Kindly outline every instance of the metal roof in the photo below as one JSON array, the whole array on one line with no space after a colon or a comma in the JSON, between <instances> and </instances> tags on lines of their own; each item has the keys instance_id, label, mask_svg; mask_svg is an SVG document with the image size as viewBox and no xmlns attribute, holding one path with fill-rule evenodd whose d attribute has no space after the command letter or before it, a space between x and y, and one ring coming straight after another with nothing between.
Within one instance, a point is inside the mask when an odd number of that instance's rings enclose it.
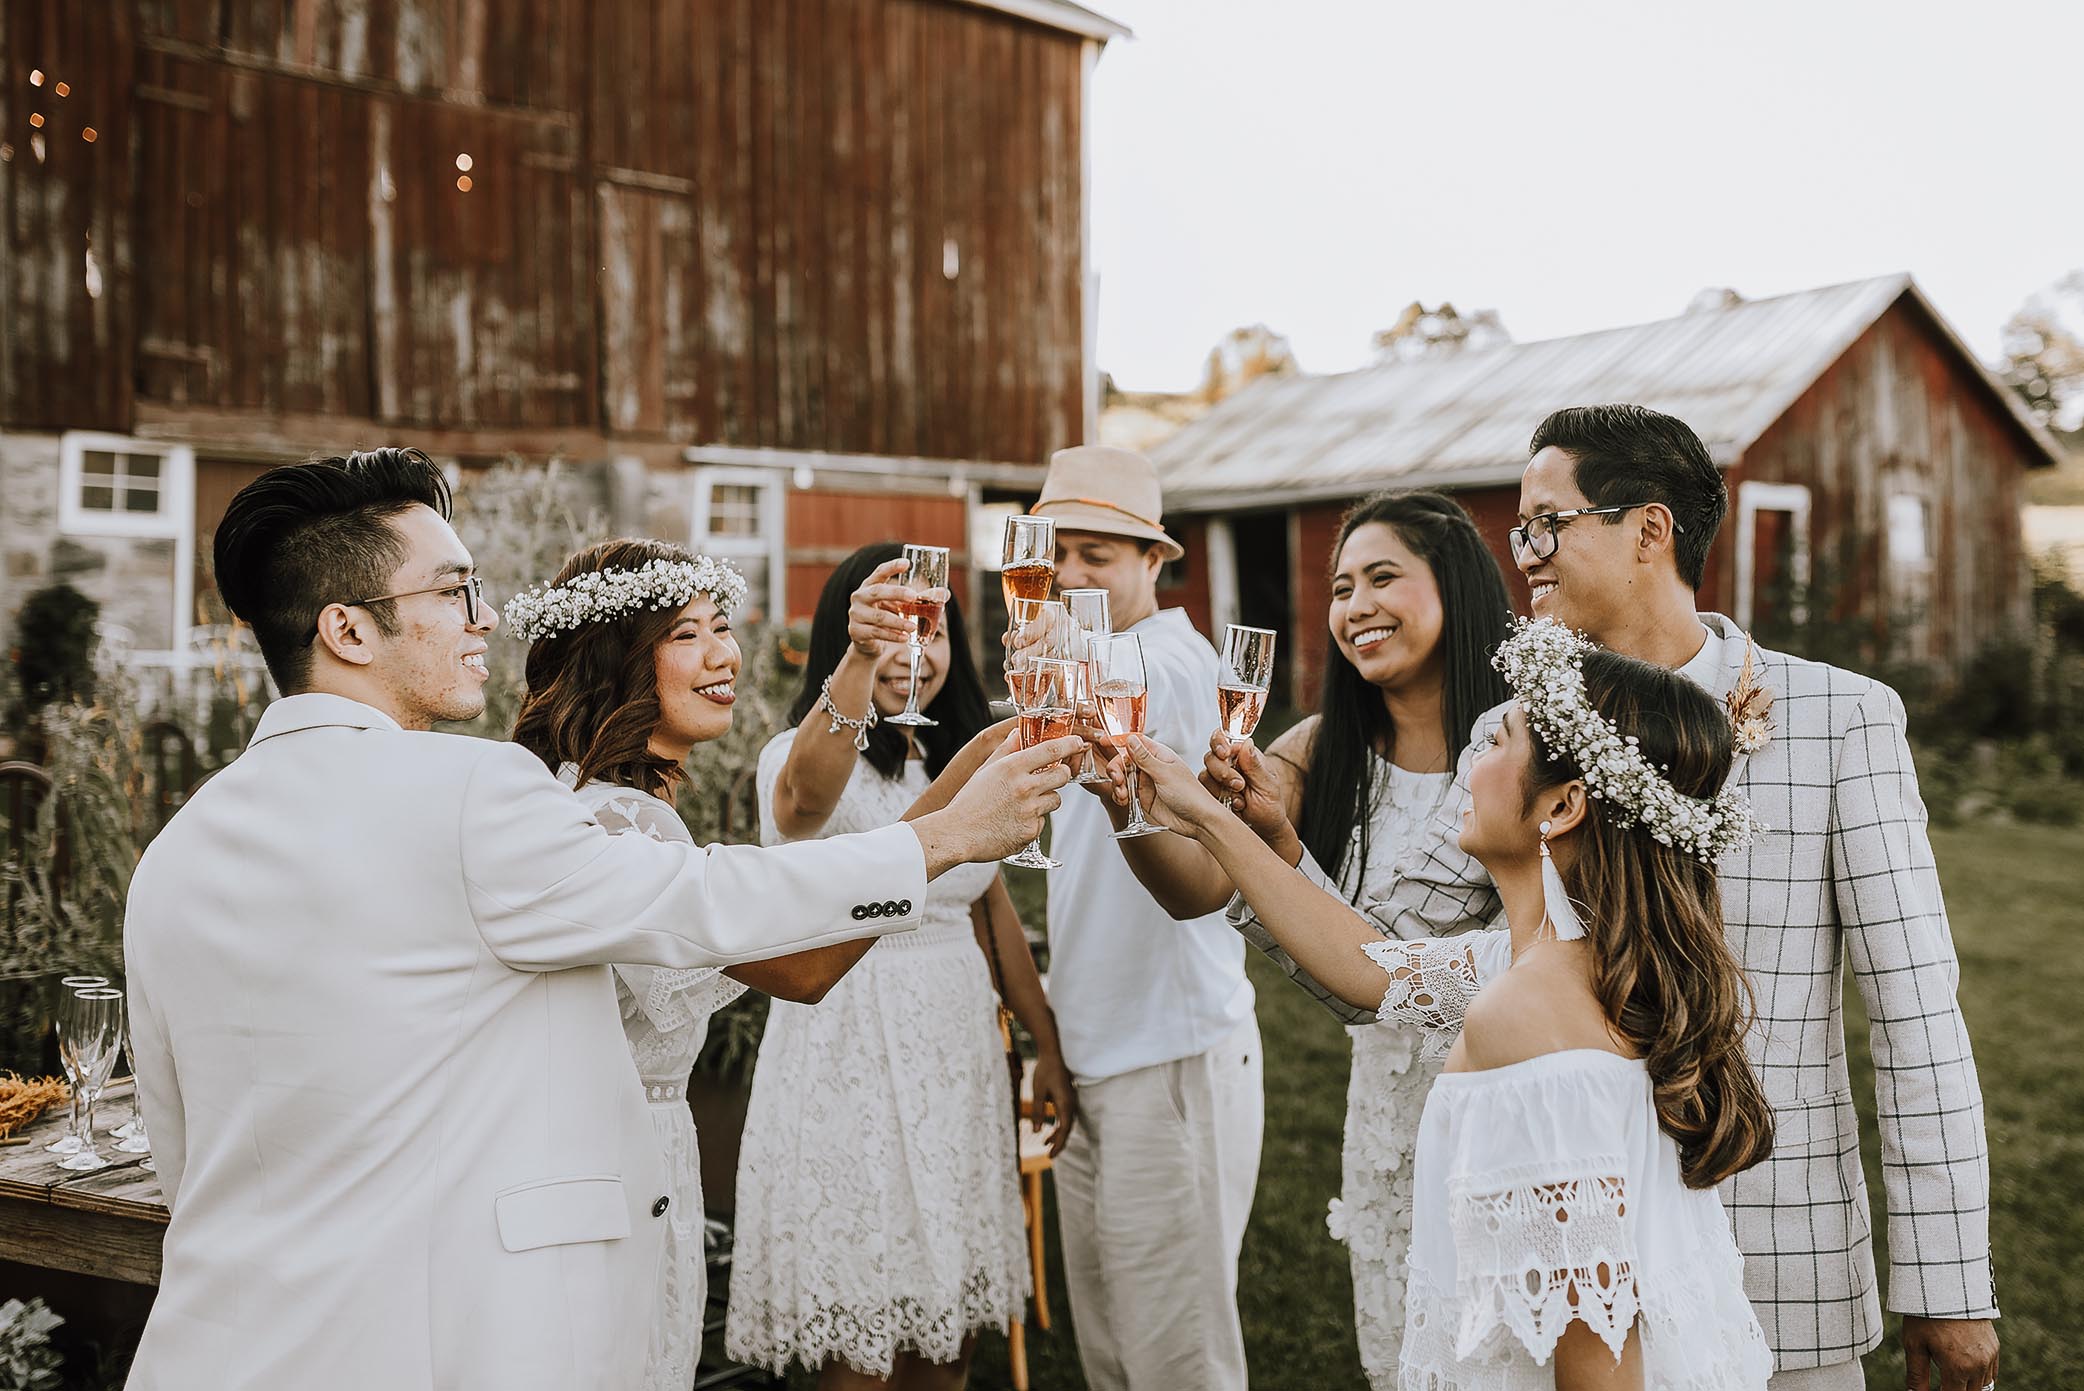
<instances>
[{"instance_id":1,"label":"metal roof","mask_svg":"<svg viewBox=\"0 0 2084 1391\"><path fill-rule=\"evenodd\" d=\"M1038 24L1105 42L1111 39L1134 37L1128 27L1070 0L961 0L975 7L993 10L1026 19Z\"/></svg>"},{"instance_id":2,"label":"metal roof","mask_svg":"<svg viewBox=\"0 0 2084 1391\"><path fill-rule=\"evenodd\" d=\"M1568 405L1628 401L1676 415L1695 428L1719 464L1732 465L1899 297L1911 296L2051 461L2060 462L2062 451L2009 391L1994 381L1905 273L1681 315L1652 323L1334 375L1263 378L1153 448L1169 511L1253 506L1350 496L1384 486L1477 486L1518 481L1532 432L1549 412Z\"/></svg>"}]
</instances>

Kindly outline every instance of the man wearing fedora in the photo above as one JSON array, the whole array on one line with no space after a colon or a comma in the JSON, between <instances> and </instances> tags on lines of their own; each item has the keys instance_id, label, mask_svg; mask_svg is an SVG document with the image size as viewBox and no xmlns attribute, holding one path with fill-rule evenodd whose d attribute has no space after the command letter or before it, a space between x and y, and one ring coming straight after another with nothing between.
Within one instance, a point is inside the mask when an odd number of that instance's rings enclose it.
<instances>
[{"instance_id":1,"label":"man wearing fedora","mask_svg":"<svg viewBox=\"0 0 2084 1391\"><path fill-rule=\"evenodd\" d=\"M1260 1043L1242 942L1220 914L1177 922L1140 885L1110 835L1126 812L1098 796L1070 798L1052 815L1052 855L1063 862L1049 885L1050 983L1065 1057L1080 1084L1080 1124L1055 1167L1064 1262L1083 1369L1093 1391L1243 1388L1248 1380L1236 1298L1238 1254L1256 1186L1263 1120ZM1086 445L1054 454L1034 513L1056 519L1057 585L1106 589L1114 631L1139 637L1149 688L1147 734L1197 761L1218 724L1216 654L1182 609L1157 607L1158 572L1185 551L1162 527L1162 493L1150 460L1129 450Z\"/></svg>"}]
</instances>

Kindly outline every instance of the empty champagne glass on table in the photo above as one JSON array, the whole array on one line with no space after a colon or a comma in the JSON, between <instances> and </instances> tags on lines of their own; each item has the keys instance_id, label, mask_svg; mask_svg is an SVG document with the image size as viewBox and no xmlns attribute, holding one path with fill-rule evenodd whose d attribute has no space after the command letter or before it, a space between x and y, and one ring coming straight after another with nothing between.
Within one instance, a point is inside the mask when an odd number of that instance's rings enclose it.
<instances>
[{"instance_id":1,"label":"empty champagne glass on table","mask_svg":"<svg viewBox=\"0 0 2084 1391\"><path fill-rule=\"evenodd\" d=\"M1110 635L1112 631L1107 590L1098 588L1076 588L1061 590L1061 600L1065 605L1068 627L1067 656L1081 663L1086 668L1076 707L1081 721L1090 726L1098 726L1098 712L1091 702L1090 645L1092 637ZM1077 778L1079 783L1106 783L1108 779L1089 748L1082 756L1082 769Z\"/></svg>"},{"instance_id":2,"label":"empty champagne glass on table","mask_svg":"<svg viewBox=\"0 0 2084 1391\"><path fill-rule=\"evenodd\" d=\"M109 1132L119 1140L114 1148L121 1152L148 1156L140 1166L149 1171L155 1168L149 1156L150 1143L141 1105L141 1097L136 1080L136 1060L130 1034L130 1018L126 1008L121 1021L121 1035L122 1051L129 1059L133 1077L132 1103L133 1113L132 1119Z\"/></svg>"},{"instance_id":3,"label":"empty champagne glass on table","mask_svg":"<svg viewBox=\"0 0 2084 1391\"><path fill-rule=\"evenodd\" d=\"M900 581L913 596L898 602L896 610L908 620L912 631L908 643L910 669L905 710L888 718L890 723L911 726L935 726L937 722L918 711L918 668L922 648L936 636L942 617L944 598L933 597L934 592L947 590L950 551L945 547L905 545L901 554L908 568Z\"/></svg>"},{"instance_id":4,"label":"empty champagne glass on table","mask_svg":"<svg viewBox=\"0 0 2084 1391\"><path fill-rule=\"evenodd\" d=\"M1273 669L1276 635L1273 630L1233 624L1227 625L1222 646L1218 683L1218 703L1224 733L1233 740L1249 739L1263 714L1268 697Z\"/></svg>"},{"instance_id":5,"label":"empty champagne glass on table","mask_svg":"<svg viewBox=\"0 0 2084 1391\"><path fill-rule=\"evenodd\" d=\"M83 1110L83 1146L60 1161L59 1167L76 1171L98 1170L110 1163L96 1150L93 1129L93 1107L112 1075L121 1046L124 996L117 990L101 987L72 992L61 1003L58 1025L60 1051L68 1076L73 1079Z\"/></svg>"},{"instance_id":6,"label":"empty champagne glass on table","mask_svg":"<svg viewBox=\"0 0 2084 1391\"><path fill-rule=\"evenodd\" d=\"M1020 746L1025 749L1075 732L1077 693L1082 674L1082 664L1065 658L1039 657L1031 660L1020 706L1018 728ZM1046 870L1061 866L1042 851L1038 837L1016 854L1006 857L1003 863Z\"/></svg>"},{"instance_id":7,"label":"empty champagne glass on table","mask_svg":"<svg viewBox=\"0 0 2084 1391\"><path fill-rule=\"evenodd\" d=\"M1090 643L1094 701L1098 708L1101 727L1116 750L1126 749L1128 736L1145 732L1148 694L1146 670L1139 638L1132 633L1094 637ZM1167 829L1145 820L1138 792L1138 770L1132 758L1127 769L1130 822L1112 836L1122 840L1157 833Z\"/></svg>"},{"instance_id":8,"label":"empty champagne glass on table","mask_svg":"<svg viewBox=\"0 0 2084 1391\"><path fill-rule=\"evenodd\" d=\"M67 1134L45 1147L47 1152L63 1155L70 1155L79 1151L85 1143L80 1132L81 1122L80 1091L77 1080L73 1077L61 1044L61 1062L66 1070L70 1092L70 1112ZM61 977L60 988L67 997L83 989L109 988L109 978L96 975L77 974Z\"/></svg>"}]
</instances>

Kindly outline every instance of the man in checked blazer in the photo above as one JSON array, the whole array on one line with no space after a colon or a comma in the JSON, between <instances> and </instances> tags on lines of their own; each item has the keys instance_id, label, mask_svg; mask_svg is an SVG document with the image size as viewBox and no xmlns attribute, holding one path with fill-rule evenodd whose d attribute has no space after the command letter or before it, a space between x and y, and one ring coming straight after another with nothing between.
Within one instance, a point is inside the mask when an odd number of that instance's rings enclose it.
<instances>
[{"instance_id":1,"label":"man in checked blazer","mask_svg":"<svg viewBox=\"0 0 2084 1391\"><path fill-rule=\"evenodd\" d=\"M1901 1314L1910 1385L1981 1391L1997 1379L1996 1305L1988 1238L1989 1177L1982 1096L1957 993L1958 969L1897 694L1882 684L1842 669L1759 648L1725 616L1696 613L1695 594L1728 503L1726 489L1703 444L1684 422L1638 406L1616 405L1558 410L1533 435L1512 544L1537 616L1552 616L1614 650L1677 669L1725 698L1745 675L1770 695L1771 737L1732 774L1769 830L1760 842L1719 862L1727 933L1756 990L1758 1014L1747 1045L1776 1118L1774 1155L1722 1189L1746 1263L1747 1290L1777 1357L1771 1391L1859 1391L1858 1359L1883 1337L1859 1139L1847 1072L1840 965L1848 953L1870 1020L1889 1215L1889 1308ZM1487 874L1458 844L1473 744L1436 826L1404 855L1387 899L1362 906L1380 931L1405 939L1482 929L1502 911ZM1374 1018L1347 1006L1281 951L1247 905L1234 905L1232 921L1349 1023ZM1474 731L1479 744L1501 712L1491 712ZM1236 754L1247 773L1257 757L1247 746Z\"/></svg>"}]
</instances>

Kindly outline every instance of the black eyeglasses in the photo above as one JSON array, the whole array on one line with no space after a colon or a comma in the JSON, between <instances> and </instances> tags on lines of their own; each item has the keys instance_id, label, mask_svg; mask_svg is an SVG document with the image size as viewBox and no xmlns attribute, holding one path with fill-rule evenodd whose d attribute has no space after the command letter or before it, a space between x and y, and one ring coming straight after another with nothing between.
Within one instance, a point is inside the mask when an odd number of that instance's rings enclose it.
<instances>
[{"instance_id":1,"label":"black eyeglasses","mask_svg":"<svg viewBox=\"0 0 2084 1391\"><path fill-rule=\"evenodd\" d=\"M1514 556L1518 558L1546 559L1554 554L1558 543L1558 533L1562 525L1579 517L1618 514L1654 504L1647 502L1555 511L1536 515L1509 530L1508 537ZM1674 519L1673 526L1676 532L1683 533L1683 527Z\"/></svg>"},{"instance_id":2,"label":"black eyeglasses","mask_svg":"<svg viewBox=\"0 0 2084 1391\"><path fill-rule=\"evenodd\" d=\"M478 624L480 611L484 607L482 579L474 575L457 582L448 582L422 589L347 601L347 605L364 607L378 603L427 594L462 595L467 625L474 626ZM306 646L315 640L318 630L315 622L305 641Z\"/></svg>"}]
</instances>

